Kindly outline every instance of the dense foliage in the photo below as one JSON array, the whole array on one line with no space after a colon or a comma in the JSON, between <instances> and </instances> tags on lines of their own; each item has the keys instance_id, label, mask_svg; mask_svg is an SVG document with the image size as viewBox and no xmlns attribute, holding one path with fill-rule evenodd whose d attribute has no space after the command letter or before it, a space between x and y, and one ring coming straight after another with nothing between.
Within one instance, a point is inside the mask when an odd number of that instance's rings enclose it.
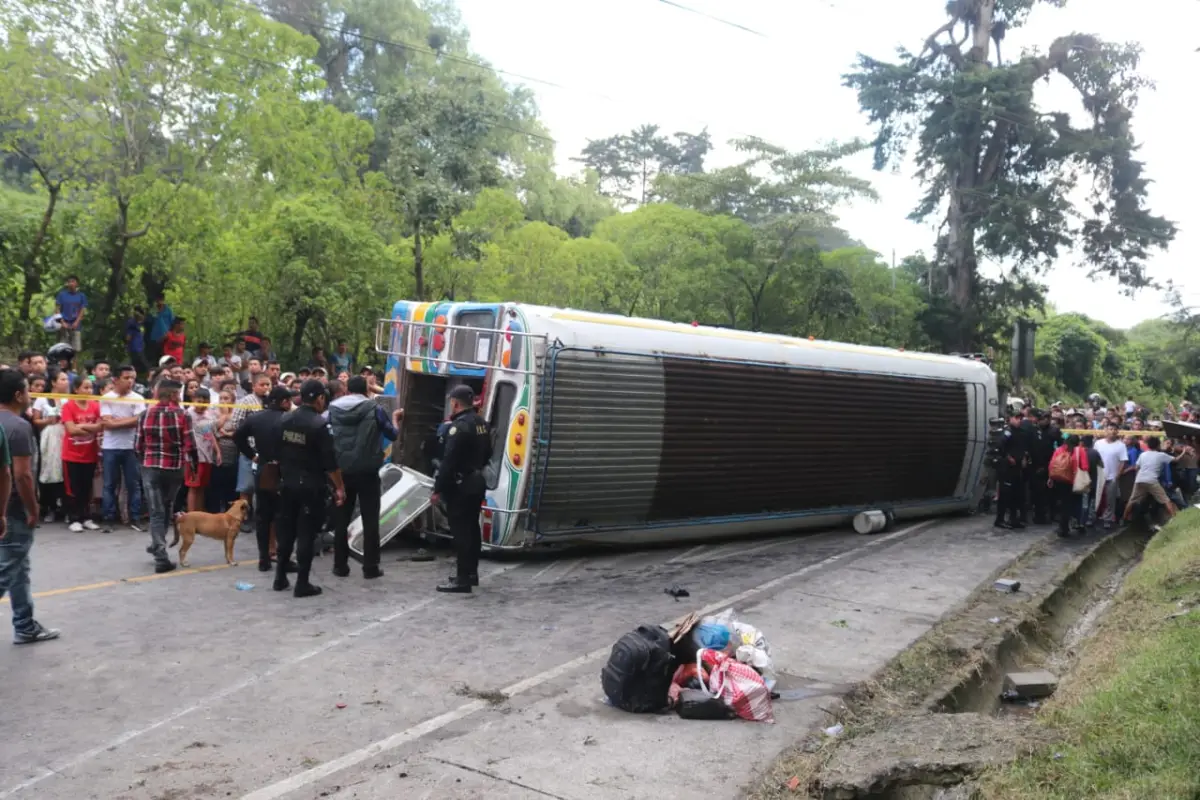
<instances>
[{"instance_id":1,"label":"dense foliage","mask_svg":"<svg viewBox=\"0 0 1200 800\"><path fill-rule=\"evenodd\" d=\"M667 133L650 124L590 142L580 155L581 175L561 177L531 95L473 56L451 3L408 0L270 0L259 7L242 0L65 3L60 0L0 0L0 283L9 302L0 305L0 338L8 348L47 341L39 323L67 275L76 273L92 302L84 349L96 355L120 352L119 325L131 308L163 291L176 312L188 319L191 339L218 340L256 313L286 358L342 337L360 352L368 348L375 320L399 297L519 300L917 349L954 350L961 330L960 310L942 289L945 259L908 258L894 269L837 227L837 207L850 200L874 198L872 187L840 166L863 142L832 142L798 153L752 137L730 143L741 158L714 170L706 162L713 143L707 131ZM973 343L1000 345L1015 312L1041 303L1036 283L975 279L972 286L983 312L972 318ZM1112 341L1092 358L1125 365L1128 386L1177 393L1198 369L1153 367L1130 342ZM1075 358L1047 324L1046 368ZM1181 327L1165 324L1153 347L1177 347ZM1073 392L1078 376L1057 371L1057 385Z\"/></svg>"}]
</instances>

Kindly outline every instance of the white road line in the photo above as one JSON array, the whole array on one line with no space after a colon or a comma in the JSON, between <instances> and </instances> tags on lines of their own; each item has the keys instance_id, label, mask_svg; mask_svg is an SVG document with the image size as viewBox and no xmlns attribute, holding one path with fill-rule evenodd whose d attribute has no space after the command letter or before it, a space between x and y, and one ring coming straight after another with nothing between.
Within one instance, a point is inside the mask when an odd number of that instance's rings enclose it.
<instances>
[{"instance_id":1,"label":"white road line","mask_svg":"<svg viewBox=\"0 0 1200 800\"><path fill-rule=\"evenodd\" d=\"M158 720L144 727L127 731L110 741L86 751L54 769L47 769L42 773L0 793L0 800L4 800L49 778L76 767L107 751L112 750L131 741L262 681L282 671L322 654L347 641L404 616L425 608L438 598L431 597L374 621L351 632L342 637L325 642L321 646L290 659L203 698L195 703Z\"/></svg>"},{"instance_id":2,"label":"white road line","mask_svg":"<svg viewBox=\"0 0 1200 800\"><path fill-rule=\"evenodd\" d=\"M487 707L488 702L476 700L325 763L244 795L241 800L274 800L311 785L330 776L438 731ZM834 555L742 592L715 602L699 611L703 615L729 607L850 556L929 526L939 520L929 520L892 533L872 537L863 545ZM611 652L611 646L605 646L511 685L501 690L506 696L515 696L547 683L603 657ZM666 624L670 628L682 621L681 617Z\"/></svg>"},{"instance_id":3,"label":"white road line","mask_svg":"<svg viewBox=\"0 0 1200 800\"><path fill-rule=\"evenodd\" d=\"M706 549L710 546L708 545L699 545L688 550L683 553L665 561L666 564L682 563L690 556Z\"/></svg>"}]
</instances>

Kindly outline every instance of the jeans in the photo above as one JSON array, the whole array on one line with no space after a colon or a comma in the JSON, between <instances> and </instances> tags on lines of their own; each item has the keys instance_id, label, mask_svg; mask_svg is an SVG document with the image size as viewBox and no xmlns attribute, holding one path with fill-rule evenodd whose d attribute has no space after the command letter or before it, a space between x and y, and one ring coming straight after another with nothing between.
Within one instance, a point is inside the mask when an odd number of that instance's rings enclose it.
<instances>
[{"instance_id":1,"label":"jeans","mask_svg":"<svg viewBox=\"0 0 1200 800\"><path fill-rule=\"evenodd\" d=\"M1105 509L1103 513L1102 520L1106 525L1110 525L1115 521L1120 492L1118 480L1116 478L1107 480L1103 487Z\"/></svg>"},{"instance_id":2,"label":"jeans","mask_svg":"<svg viewBox=\"0 0 1200 800\"><path fill-rule=\"evenodd\" d=\"M129 510L131 522L140 519L142 512L142 484L139 474L139 466L136 454L133 450L104 449L102 453L103 485L103 519L109 522L116 521L118 517L117 499L118 485L123 483L129 496Z\"/></svg>"},{"instance_id":3,"label":"jeans","mask_svg":"<svg viewBox=\"0 0 1200 800\"><path fill-rule=\"evenodd\" d=\"M33 600L30 584L30 560L29 555L34 539L34 531L26 523L25 519L7 516L7 535L0 542L0 598L7 593L10 599L14 632L25 633L34 629Z\"/></svg>"},{"instance_id":4,"label":"jeans","mask_svg":"<svg viewBox=\"0 0 1200 800\"><path fill-rule=\"evenodd\" d=\"M1197 489L1197 480L1200 473L1200 469L1190 468L1180 470L1180 479L1182 493L1189 504Z\"/></svg>"},{"instance_id":5,"label":"jeans","mask_svg":"<svg viewBox=\"0 0 1200 800\"><path fill-rule=\"evenodd\" d=\"M356 501L359 505L363 529L363 568L378 568L380 558L380 527L381 481L377 470L365 473L348 473L343 476L346 494L346 500L342 507L336 510L337 518L334 542L334 565L338 567L348 567L349 550L348 541L348 528L353 518Z\"/></svg>"},{"instance_id":6,"label":"jeans","mask_svg":"<svg viewBox=\"0 0 1200 800\"><path fill-rule=\"evenodd\" d=\"M67 343L74 349L77 355L81 352L81 330L78 328L73 329L61 328L58 332L58 341Z\"/></svg>"},{"instance_id":7,"label":"jeans","mask_svg":"<svg viewBox=\"0 0 1200 800\"><path fill-rule=\"evenodd\" d=\"M166 533L171 524L171 513L174 501L183 480L183 470L167 470L147 467L143 469L143 475L150 516L149 528L151 539L152 554L159 565L169 564L166 543Z\"/></svg>"},{"instance_id":8,"label":"jeans","mask_svg":"<svg viewBox=\"0 0 1200 800\"><path fill-rule=\"evenodd\" d=\"M237 483L236 487L238 494L252 494L255 490L255 477L253 469L253 462L244 456L239 455L238 460Z\"/></svg>"}]
</instances>

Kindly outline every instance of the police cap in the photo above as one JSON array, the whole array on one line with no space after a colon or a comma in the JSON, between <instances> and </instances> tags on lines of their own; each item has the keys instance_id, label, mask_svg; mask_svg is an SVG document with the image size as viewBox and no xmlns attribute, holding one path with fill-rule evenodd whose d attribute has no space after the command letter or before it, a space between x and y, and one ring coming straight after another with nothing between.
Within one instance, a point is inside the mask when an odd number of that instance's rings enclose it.
<instances>
[{"instance_id":1,"label":"police cap","mask_svg":"<svg viewBox=\"0 0 1200 800\"><path fill-rule=\"evenodd\" d=\"M294 397L297 393L282 385L278 385L273 387L267 397L267 404L273 406L279 406L285 401L289 400Z\"/></svg>"},{"instance_id":2,"label":"police cap","mask_svg":"<svg viewBox=\"0 0 1200 800\"><path fill-rule=\"evenodd\" d=\"M300 388L299 395L302 402L309 403L326 394L326 389L324 384L318 380L314 379L309 379L304 381Z\"/></svg>"},{"instance_id":3,"label":"police cap","mask_svg":"<svg viewBox=\"0 0 1200 800\"><path fill-rule=\"evenodd\" d=\"M457 386L449 392L449 397L454 400L467 407L471 407L475 399L475 394L471 387L464 384Z\"/></svg>"}]
</instances>

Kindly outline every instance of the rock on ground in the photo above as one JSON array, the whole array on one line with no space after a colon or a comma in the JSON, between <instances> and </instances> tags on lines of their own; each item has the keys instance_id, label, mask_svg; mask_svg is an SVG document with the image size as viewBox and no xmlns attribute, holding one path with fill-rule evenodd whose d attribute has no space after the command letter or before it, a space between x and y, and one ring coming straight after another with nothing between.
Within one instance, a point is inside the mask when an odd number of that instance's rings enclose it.
<instances>
[{"instance_id":1,"label":"rock on ground","mask_svg":"<svg viewBox=\"0 0 1200 800\"><path fill-rule=\"evenodd\" d=\"M853 800L884 795L908 786L951 786L977 774L985 767L1009 762L1030 747L1032 731L1026 723L972 713L932 714L897 717L879 730L843 742L819 777L817 795L825 800Z\"/></svg>"}]
</instances>

